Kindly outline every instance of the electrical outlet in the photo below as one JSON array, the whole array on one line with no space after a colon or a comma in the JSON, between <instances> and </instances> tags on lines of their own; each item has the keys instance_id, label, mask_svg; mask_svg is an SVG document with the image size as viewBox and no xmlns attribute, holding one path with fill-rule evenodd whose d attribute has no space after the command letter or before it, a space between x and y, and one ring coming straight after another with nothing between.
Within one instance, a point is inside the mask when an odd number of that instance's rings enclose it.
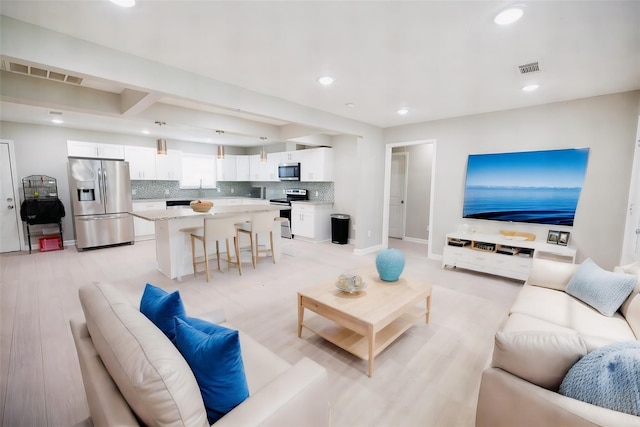
<instances>
[{"instance_id":1,"label":"electrical outlet","mask_svg":"<svg viewBox=\"0 0 640 427\"><path fill-rule=\"evenodd\" d=\"M367 234L367 238L368 236L370 239L371 235L371 230L368 230Z\"/></svg>"},{"instance_id":2,"label":"electrical outlet","mask_svg":"<svg viewBox=\"0 0 640 427\"><path fill-rule=\"evenodd\" d=\"M165 189L165 195L169 195L170 193L169 189Z\"/></svg>"},{"instance_id":3,"label":"electrical outlet","mask_svg":"<svg viewBox=\"0 0 640 427\"><path fill-rule=\"evenodd\" d=\"M315 197L318 197L319 196L319 192L317 191L315 191Z\"/></svg>"},{"instance_id":4,"label":"electrical outlet","mask_svg":"<svg viewBox=\"0 0 640 427\"><path fill-rule=\"evenodd\" d=\"M231 188L230 191L232 195L234 192L234 188Z\"/></svg>"},{"instance_id":5,"label":"electrical outlet","mask_svg":"<svg viewBox=\"0 0 640 427\"><path fill-rule=\"evenodd\" d=\"M220 193L221 191L220 187L217 187L217 192Z\"/></svg>"},{"instance_id":6,"label":"electrical outlet","mask_svg":"<svg viewBox=\"0 0 640 427\"><path fill-rule=\"evenodd\" d=\"M132 195L136 195L137 191L136 189L132 189Z\"/></svg>"}]
</instances>

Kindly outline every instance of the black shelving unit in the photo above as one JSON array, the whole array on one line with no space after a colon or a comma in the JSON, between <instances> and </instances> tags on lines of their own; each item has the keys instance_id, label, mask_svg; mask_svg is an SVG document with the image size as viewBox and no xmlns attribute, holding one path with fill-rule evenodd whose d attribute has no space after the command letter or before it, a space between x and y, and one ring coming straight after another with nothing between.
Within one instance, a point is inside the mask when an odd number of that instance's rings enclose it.
<instances>
[{"instance_id":1,"label":"black shelving unit","mask_svg":"<svg viewBox=\"0 0 640 427\"><path fill-rule=\"evenodd\" d=\"M29 247L29 253L32 253L32 244L31 240L32 236L40 235L46 237L50 233L44 233L42 228L32 230L32 226L39 225L56 224L57 226L59 241L59 246L55 249L63 249L62 230L62 219L65 215L65 211L64 206L58 197L57 179L44 175L31 175L26 177L22 178L22 183L24 199L21 205L20 213L22 220L26 225Z\"/></svg>"}]
</instances>

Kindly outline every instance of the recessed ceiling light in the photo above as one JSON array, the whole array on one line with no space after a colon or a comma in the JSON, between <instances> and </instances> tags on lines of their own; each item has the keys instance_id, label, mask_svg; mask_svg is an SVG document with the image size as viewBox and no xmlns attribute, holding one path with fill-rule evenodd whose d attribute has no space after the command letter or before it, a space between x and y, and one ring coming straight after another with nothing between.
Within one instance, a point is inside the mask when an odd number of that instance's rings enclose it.
<instances>
[{"instance_id":1,"label":"recessed ceiling light","mask_svg":"<svg viewBox=\"0 0 640 427\"><path fill-rule=\"evenodd\" d=\"M329 76L322 76L324 77L320 77L318 80L319 83L325 86L329 86L330 85L334 82L334 78L333 78Z\"/></svg>"},{"instance_id":2,"label":"recessed ceiling light","mask_svg":"<svg viewBox=\"0 0 640 427\"><path fill-rule=\"evenodd\" d=\"M527 85L521 88L525 92L530 92L534 91L539 88L539 85L537 84L529 84L531 85Z\"/></svg>"},{"instance_id":3,"label":"recessed ceiling light","mask_svg":"<svg viewBox=\"0 0 640 427\"><path fill-rule=\"evenodd\" d=\"M505 10L500 13L494 18L494 22L499 25L508 25L513 23L517 21L522 17L524 12L522 8L518 7L513 7L515 8L510 8Z\"/></svg>"},{"instance_id":4,"label":"recessed ceiling light","mask_svg":"<svg viewBox=\"0 0 640 427\"><path fill-rule=\"evenodd\" d=\"M353 103L346 103L345 106L349 108L354 108L355 106L355 104Z\"/></svg>"},{"instance_id":5,"label":"recessed ceiling light","mask_svg":"<svg viewBox=\"0 0 640 427\"><path fill-rule=\"evenodd\" d=\"M128 7L126 8L133 7L135 4L135 0L109 0L112 2L117 5L121 7Z\"/></svg>"},{"instance_id":6,"label":"recessed ceiling light","mask_svg":"<svg viewBox=\"0 0 640 427\"><path fill-rule=\"evenodd\" d=\"M146 129L142 130L141 132L146 135L150 133L150 131Z\"/></svg>"},{"instance_id":7,"label":"recessed ceiling light","mask_svg":"<svg viewBox=\"0 0 640 427\"><path fill-rule=\"evenodd\" d=\"M402 115L406 115L409 111L409 110L405 108L402 108L397 110L397 114Z\"/></svg>"},{"instance_id":8,"label":"recessed ceiling light","mask_svg":"<svg viewBox=\"0 0 640 427\"><path fill-rule=\"evenodd\" d=\"M55 124L60 124L64 123L63 119L55 118L50 121Z\"/></svg>"}]
</instances>

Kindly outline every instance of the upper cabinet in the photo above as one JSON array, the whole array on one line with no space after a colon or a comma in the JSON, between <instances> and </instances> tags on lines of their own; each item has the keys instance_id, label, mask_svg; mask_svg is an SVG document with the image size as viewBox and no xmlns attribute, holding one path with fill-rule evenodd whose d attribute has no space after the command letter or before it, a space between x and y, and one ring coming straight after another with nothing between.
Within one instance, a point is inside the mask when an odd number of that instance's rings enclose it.
<instances>
[{"instance_id":1,"label":"upper cabinet","mask_svg":"<svg viewBox=\"0 0 640 427\"><path fill-rule=\"evenodd\" d=\"M157 179L156 170L156 149L147 147L129 146L125 146L125 159L129 164L130 176L132 180L153 180Z\"/></svg>"},{"instance_id":2,"label":"upper cabinet","mask_svg":"<svg viewBox=\"0 0 640 427\"><path fill-rule=\"evenodd\" d=\"M182 179L182 152L178 150L168 150L166 155L158 154L155 155L156 177L159 180L165 180L178 181Z\"/></svg>"},{"instance_id":3,"label":"upper cabinet","mask_svg":"<svg viewBox=\"0 0 640 427\"><path fill-rule=\"evenodd\" d=\"M297 150L295 151L288 151L280 153L280 163L301 163L303 158L303 154L300 154L304 151L308 151L306 150Z\"/></svg>"},{"instance_id":4,"label":"upper cabinet","mask_svg":"<svg viewBox=\"0 0 640 427\"><path fill-rule=\"evenodd\" d=\"M236 155L225 155L224 159L216 159L217 179L219 181L237 181L237 162Z\"/></svg>"},{"instance_id":5,"label":"upper cabinet","mask_svg":"<svg viewBox=\"0 0 640 427\"><path fill-rule=\"evenodd\" d=\"M250 156L246 155L237 155L236 158L236 181L251 181L250 164Z\"/></svg>"},{"instance_id":6,"label":"upper cabinet","mask_svg":"<svg viewBox=\"0 0 640 427\"><path fill-rule=\"evenodd\" d=\"M312 182L333 181L333 152L332 148L322 147L312 149L300 150L296 151L299 155L301 166L301 181Z\"/></svg>"},{"instance_id":7,"label":"upper cabinet","mask_svg":"<svg viewBox=\"0 0 640 427\"><path fill-rule=\"evenodd\" d=\"M216 179L216 160L215 156L211 155L194 154L188 153L182 153L182 176L180 183L180 188L215 188L217 184Z\"/></svg>"},{"instance_id":8,"label":"upper cabinet","mask_svg":"<svg viewBox=\"0 0 640 427\"><path fill-rule=\"evenodd\" d=\"M75 141L68 140L67 145L68 157L82 157L89 158L112 159L121 160L125 158L124 147L125 146L113 144L107 144L91 142Z\"/></svg>"},{"instance_id":9,"label":"upper cabinet","mask_svg":"<svg viewBox=\"0 0 640 427\"><path fill-rule=\"evenodd\" d=\"M267 153L267 162L260 162L260 155L249 155L250 179L252 181L258 181L265 182L272 181L276 182L279 181L277 172L277 168L281 158L281 153Z\"/></svg>"}]
</instances>

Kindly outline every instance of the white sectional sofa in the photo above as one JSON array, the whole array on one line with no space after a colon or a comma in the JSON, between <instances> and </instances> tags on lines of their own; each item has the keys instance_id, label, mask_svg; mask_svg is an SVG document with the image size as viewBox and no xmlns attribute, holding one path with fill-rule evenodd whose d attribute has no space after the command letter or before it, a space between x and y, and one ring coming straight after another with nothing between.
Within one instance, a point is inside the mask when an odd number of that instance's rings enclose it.
<instances>
[{"instance_id":1,"label":"white sectional sofa","mask_svg":"<svg viewBox=\"0 0 640 427\"><path fill-rule=\"evenodd\" d=\"M72 319L71 328L76 347L92 421L95 426L136 426L140 425L204 427L209 425L204 405L196 380L187 363L171 341L115 288L107 284L94 283L80 288L80 298L87 322ZM217 426L330 426L327 370L306 357L292 366L244 333L240 332L242 356L250 396L214 424ZM206 319L217 323L225 319L215 315Z\"/></svg>"},{"instance_id":2,"label":"white sectional sofa","mask_svg":"<svg viewBox=\"0 0 640 427\"><path fill-rule=\"evenodd\" d=\"M578 268L578 265L539 259L535 259L531 275L519 294L501 331L496 334L492 365L483 372L478 400L476 422L476 427L527 426L640 426L640 417L594 405L561 395L558 390L565 375L574 364L589 352L612 343L637 340L640 336L640 283L614 315L609 317L565 292L565 288ZM626 267L626 272L640 276L640 263Z\"/></svg>"}]
</instances>

